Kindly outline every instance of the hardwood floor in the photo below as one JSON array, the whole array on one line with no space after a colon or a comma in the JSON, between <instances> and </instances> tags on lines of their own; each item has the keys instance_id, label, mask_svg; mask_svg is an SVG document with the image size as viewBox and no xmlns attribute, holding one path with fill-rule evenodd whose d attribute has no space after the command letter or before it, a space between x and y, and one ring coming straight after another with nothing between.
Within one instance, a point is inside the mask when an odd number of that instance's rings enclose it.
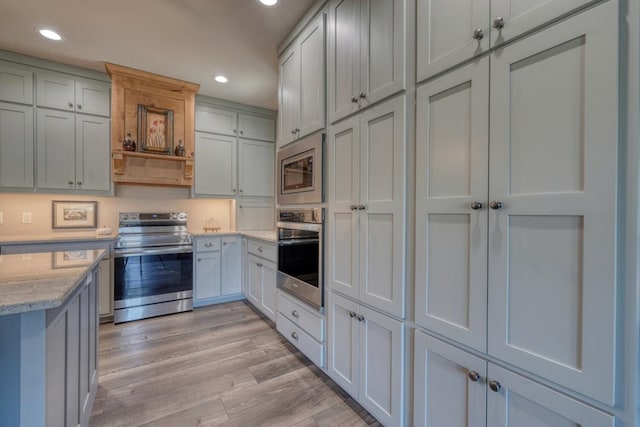
<instances>
[{"instance_id":1,"label":"hardwood floor","mask_svg":"<svg viewBox=\"0 0 640 427\"><path fill-rule=\"evenodd\" d=\"M242 301L197 309L195 311L117 325L109 324L101 325L99 349L100 382L89 426L152 426L156 427L221 426L294 426L298 427L327 426L354 426L381 425L319 369L278 334L274 326L247 303Z\"/></svg>"}]
</instances>

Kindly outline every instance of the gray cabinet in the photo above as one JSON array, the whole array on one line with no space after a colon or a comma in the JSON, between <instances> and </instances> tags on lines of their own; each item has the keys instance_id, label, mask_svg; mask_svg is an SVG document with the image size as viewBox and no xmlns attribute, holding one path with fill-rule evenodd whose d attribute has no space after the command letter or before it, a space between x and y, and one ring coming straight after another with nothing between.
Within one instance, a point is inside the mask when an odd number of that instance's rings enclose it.
<instances>
[{"instance_id":1,"label":"gray cabinet","mask_svg":"<svg viewBox=\"0 0 640 427\"><path fill-rule=\"evenodd\" d=\"M198 236L195 240L194 270L195 274L194 287L194 306L202 306L215 303L225 302L242 298L241 277L241 236L206 237Z\"/></svg>"},{"instance_id":2,"label":"gray cabinet","mask_svg":"<svg viewBox=\"0 0 640 427\"><path fill-rule=\"evenodd\" d=\"M235 136L212 134L196 131L195 136L195 167L194 194L200 196L218 196L235 197L237 193L237 142Z\"/></svg>"},{"instance_id":3,"label":"gray cabinet","mask_svg":"<svg viewBox=\"0 0 640 427\"><path fill-rule=\"evenodd\" d=\"M37 112L37 185L39 189L108 191L111 185L110 176L110 121L106 118L79 114L51 109L39 108Z\"/></svg>"},{"instance_id":4,"label":"gray cabinet","mask_svg":"<svg viewBox=\"0 0 640 427\"><path fill-rule=\"evenodd\" d=\"M275 155L274 144L267 142L239 139L239 196L264 197L274 197L275 187Z\"/></svg>"},{"instance_id":5,"label":"gray cabinet","mask_svg":"<svg viewBox=\"0 0 640 427\"><path fill-rule=\"evenodd\" d=\"M255 114L251 114L230 109L218 108L206 105L197 105L195 113L195 127L196 131L254 139L266 141L274 141L275 135L274 122L273 118Z\"/></svg>"},{"instance_id":6,"label":"gray cabinet","mask_svg":"<svg viewBox=\"0 0 640 427\"><path fill-rule=\"evenodd\" d=\"M31 68L17 64L5 61L0 61L0 101L33 105L33 72Z\"/></svg>"},{"instance_id":7,"label":"gray cabinet","mask_svg":"<svg viewBox=\"0 0 640 427\"><path fill-rule=\"evenodd\" d=\"M250 302L271 320L276 322L277 300L276 278L277 266L277 249L275 245L267 242L257 240L247 239L246 270L246 282L244 287L248 301Z\"/></svg>"},{"instance_id":8,"label":"gray cabinet","mask_svg":"<svg viewBox=\"0 0 640 427\"><path fill-rule=\"evenodd\" d=\"M66 74L47 71L38 71L36 74L36 102L38 107L44 107L95 115L110 116L110 86L108 83L95 80L83 79Z\"/></svg>"},{"instance_id":9,"label":"gray cabinet","mask_svg":"<svg viewBox=\"0 0 640 427\"><path fill-rule=\"evenodd\" d=\"M0 187L9 188L22 188L29 189L33 187L34 181L34 152L33 107L0 102Z\"/></svg>"}]
</instances>

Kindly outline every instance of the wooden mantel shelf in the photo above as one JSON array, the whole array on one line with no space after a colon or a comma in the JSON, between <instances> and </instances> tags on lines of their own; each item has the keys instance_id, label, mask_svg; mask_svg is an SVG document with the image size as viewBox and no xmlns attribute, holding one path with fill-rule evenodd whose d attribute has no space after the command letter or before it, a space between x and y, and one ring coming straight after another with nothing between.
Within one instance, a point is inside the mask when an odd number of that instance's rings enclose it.
<instances>
[{"instance_id":1,"label":"wooden mantel shelf","mask_svg":"<svg viewBox=\"0 0 640 427\"><path fill-rule=\"evenodd\" d=\"M177 186L188 187L193 185L195 118L195 95L200 85L147 72L107 63L105 67L112 81L111 126L112 181L118 183ZM173 139L168 147L176 147L181 139L188 157L183 157L143 152L131 152L122 150L122 142L128 133L138 140L138 105L173 111Z\"/></svg>"}]
</instances>

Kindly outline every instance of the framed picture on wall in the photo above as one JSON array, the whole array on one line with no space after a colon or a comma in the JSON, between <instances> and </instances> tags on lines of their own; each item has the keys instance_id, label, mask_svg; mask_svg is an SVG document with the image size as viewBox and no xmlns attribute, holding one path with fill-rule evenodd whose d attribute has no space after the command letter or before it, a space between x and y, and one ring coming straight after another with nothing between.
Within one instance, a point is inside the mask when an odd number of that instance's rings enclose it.
<instances>
[{"instance_id":1,"label":"framed picture on wall","mask_svg":"<svg viewBox=\"0 0 640 427\"><path fill-rule=\"evenodd\" d=\"M150 152L158 154L171 154L173 150L173 111L171 110L142 105L138 105L138 138L139 146L142 151Z\"/></svg>"},{"instance_id":2,"label":"framed picture on wall","mask_svg":"<svg viewBox=\"0 0 640 427\"><path fill-rule=\"evenodd\" d=\"M78 229L97 228L97 201L54 201L52 203L52 229Z\"/></svg>"}]
</instances>

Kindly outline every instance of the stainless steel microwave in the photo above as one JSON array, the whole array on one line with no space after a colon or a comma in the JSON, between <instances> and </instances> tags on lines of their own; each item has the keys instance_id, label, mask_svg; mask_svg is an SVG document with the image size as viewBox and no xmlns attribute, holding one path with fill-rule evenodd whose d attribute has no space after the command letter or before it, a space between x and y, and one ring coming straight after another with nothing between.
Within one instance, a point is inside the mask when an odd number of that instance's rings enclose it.
<instances>
[{"instance_id":1,"label":"stainless steel microwave","mask_svg":"<svg viewBox=\"0 0 640 427\"><path fill-rule=\"evenodd\" d=\"M277 203L281 205L302 204L322 203L323 199L323 146L324 136L321 131L299 140L285 147L278 152L277 159L279 173L277 181Z\"/></svg>"}]
</instances>

